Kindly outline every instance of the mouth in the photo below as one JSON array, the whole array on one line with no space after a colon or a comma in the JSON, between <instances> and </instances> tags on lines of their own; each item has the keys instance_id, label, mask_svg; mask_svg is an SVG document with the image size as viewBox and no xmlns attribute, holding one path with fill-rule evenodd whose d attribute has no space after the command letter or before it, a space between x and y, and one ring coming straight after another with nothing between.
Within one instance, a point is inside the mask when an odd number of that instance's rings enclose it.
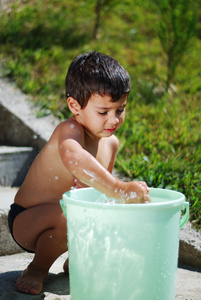
<instances>
[{"instance_id":1,"label":"mouth","mask_svg":"<svg viewBox=\"0 0 201 300\"><path fill-rule=\"evenodd\" d=\"M108 132L113 133L114 132L116 128L114 127L115 128L112 128L104 129Z\"/></svg>"}]
</instances>

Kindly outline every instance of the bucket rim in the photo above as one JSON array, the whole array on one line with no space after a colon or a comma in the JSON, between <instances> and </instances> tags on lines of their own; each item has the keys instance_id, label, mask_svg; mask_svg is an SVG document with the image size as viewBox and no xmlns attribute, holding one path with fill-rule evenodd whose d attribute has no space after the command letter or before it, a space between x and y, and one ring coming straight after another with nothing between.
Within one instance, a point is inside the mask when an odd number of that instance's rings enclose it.
<instances>
[{"instance_id":1,"label":"bucket rim","mask_svg":"<svg viewBox=\"0 0 201 300\"><path fill-rule=\"evenodd\" d=\"M160 209L176 207L180 207L184 204L185 200L185 195L180 192L174 190L158 188L150 188L150 196L154 197L154 192L159 193L159 192L173 194L179 198L175 199L177 200L167 199L167 201L154 203L149 202L151 203L142 204L144 203L114 204L103 203L97 202L93 202L84 200L76 199L70 197L72 194L87 190L87 191L91 190L95 190L94 188L90 187L88 188L76 189L68 191L63 194L62 200L63 200L65 205L68 204L79 206L94 208L119 209L140 209L145 209L143 210L150 209ZM97 194L98 193L103 194L97 190Z\"/></svg>"}]
</instances>

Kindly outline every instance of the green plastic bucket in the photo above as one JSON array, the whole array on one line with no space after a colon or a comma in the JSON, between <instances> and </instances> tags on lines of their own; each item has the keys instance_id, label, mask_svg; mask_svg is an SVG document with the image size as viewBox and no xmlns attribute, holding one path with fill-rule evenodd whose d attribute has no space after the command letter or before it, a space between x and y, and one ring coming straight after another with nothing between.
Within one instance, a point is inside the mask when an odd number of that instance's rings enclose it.
<instances>
[{"instance_id":1,"label":"green plastic bucket","mask_svg":"<svg viewBox=\"0 0 201 300\"><path fill-rule=\"evenodd\" d=\"M189 213L189 204L185 200L185 196L181 193L175 191L162 189L151 189L150 194L152 201L150 204L115 204L101 203L100 198L102 193L92 188L86 188L72 190L64 194L61 203L62 208L67 219L70 283L71 300L175 300L176 275L178 258L179 235L179 231L188 219ZM181 219L181 210L186 209L184 216Z\"/></svg>"}]
</instances>

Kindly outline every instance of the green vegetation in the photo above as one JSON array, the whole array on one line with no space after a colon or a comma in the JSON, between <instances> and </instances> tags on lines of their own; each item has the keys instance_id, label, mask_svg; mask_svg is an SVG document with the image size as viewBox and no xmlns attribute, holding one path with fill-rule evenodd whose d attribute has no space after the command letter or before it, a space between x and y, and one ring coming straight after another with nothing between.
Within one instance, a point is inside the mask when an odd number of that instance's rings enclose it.
<instances>
[{"instance_id":1,"label":"green vegetation","mask_svg":"<svg viewBox=\"0 0 201 300\"><path fill-rule=\"evenodd\" d=\"M52 113L59 118L63 119L69 116L64 95L64 81L67 69L72 59L78 54L94 49L112 56L118 60L129 71L132 82L132 90L129 97L125 124L117 133L120 140L120 148L116 166L117 170L132 178L144 180L151 186L173 189L183 192L190 203L190 218L195 227L201 228L201 122L200 118L201 106L201 82L200 78L201 70L201 8L200 1L166 0L158 1L166 5L160 9L156 5L156 0L143 1L135 0L120 1L116 0L91 0L81 1L33 0L29 1L16 1L11 10L1 12L0 25L0 77L10 77L26 93L32 95L35 103L41 107L39 116ZM162 17L169 4L173 5L166 19ZM185 14L181 14L184 3L191 3L185 7ZM188 20L188 25L182 27L184 20ZM195 32L195 16L196 11L197 24ZM176 2L180 3L179 8L174 6Z\"/></svg>"},{"instance_id":2,"label":"green vegetation","mask_svg":"<svg viewBox=\"0 0 201 300\"><path fill-rule=\"evenodd\" d=\"M180 63L183 55L187 49L192 37L195 35L196 17L194 1L190 0L153 0L156 4L159 10L160 21L158 27L158 35L161 42L162 47L167 57L167 69L166 90L168 91L171 82L174 77L176 70L177 65Z\"/></svg>"}]
</instances>

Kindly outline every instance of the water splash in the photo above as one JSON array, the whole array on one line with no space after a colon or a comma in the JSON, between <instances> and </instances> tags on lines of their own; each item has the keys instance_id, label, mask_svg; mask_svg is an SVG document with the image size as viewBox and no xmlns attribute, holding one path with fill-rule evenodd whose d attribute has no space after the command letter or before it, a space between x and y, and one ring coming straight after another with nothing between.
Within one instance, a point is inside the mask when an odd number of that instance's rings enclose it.
<instances>
[{"instance_id":1,"label":"water splash","mask_svg":"<svg viewBox=\"0 0 201 300\"><path fill-rule=\"evenodd\" d=\"M118 201L112 198L108 198L105 194L101 194L100 196L96 201L96 203L102 203L108 205L112 204L116 204L117 202Z\"/></svg>"}]
</instances>

